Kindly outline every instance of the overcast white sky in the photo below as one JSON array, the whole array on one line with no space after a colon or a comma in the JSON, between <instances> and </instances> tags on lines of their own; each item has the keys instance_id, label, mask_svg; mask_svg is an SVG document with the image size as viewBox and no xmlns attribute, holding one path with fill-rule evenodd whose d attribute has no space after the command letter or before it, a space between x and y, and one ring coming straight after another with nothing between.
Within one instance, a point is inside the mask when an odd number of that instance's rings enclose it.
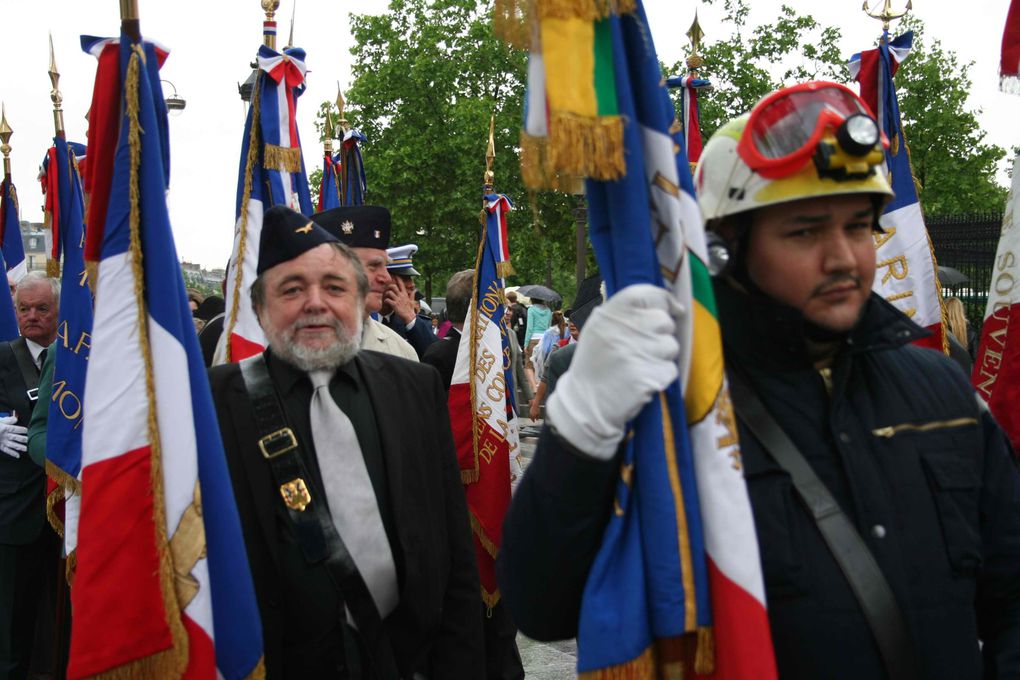
<instances>
[{"instance_id":1,"label":"overcast white sky","mask_svg":"<svg viewBox=\"0 0 1020 680\"><path fill-rule=\"evenodd\" d=\"M169 204L179 257L211 268L224 266L231 247L239 154L245 112L236 87L250 72L249 64L261 41L262 15L258 0L140 1L143 35L172 49L162 73L188 102L185 112L170 119L172 170ZM47 33L52 31L64 100L65 121L69 139L85 142L85 113L90 103L96 59L80 51L79 34L116 35L119 29L119 3L114 0L0 0L0 23L4 30L0 59L5 65L0 92L13 133L13 178L18 188L22 219L42 222L41 196L36 173L53 133L49 94ZM929 38L939 38L965 62L974 61L972 105L984 109L980 119L990 141L1008 149L1019 142L1020 97L999 93L997 72L1000 40L1009 0L972 0L964 5L933 0L916 0L914 13L926 21ZM308 89L298 105L299 124L309 172L320 163L321 150L313 125L313 112L321 101L334 99L338 80L344 88L350 82L351 38L346 26L349 12L376 13L386 12L387 0L360 0L356 3L331 0L298 0L294 43L308 50ZM846 55L872 46L881 29L880 23L863 15L858 1L818 3L806 0L786 0L799 12L812 14L824 25L840 25ZM644 0L660 59L670 64L684 56L688 44L685 35L698 4L692 0ZM722 1L699 9L707 41L720 38ZM782 2L778 0L752 0L751 25L774 19ZM283 0L278 16L281 46L285 43L294 0ZM364 152L371 154L371 139Z\"/></svg>"}]
</instances>

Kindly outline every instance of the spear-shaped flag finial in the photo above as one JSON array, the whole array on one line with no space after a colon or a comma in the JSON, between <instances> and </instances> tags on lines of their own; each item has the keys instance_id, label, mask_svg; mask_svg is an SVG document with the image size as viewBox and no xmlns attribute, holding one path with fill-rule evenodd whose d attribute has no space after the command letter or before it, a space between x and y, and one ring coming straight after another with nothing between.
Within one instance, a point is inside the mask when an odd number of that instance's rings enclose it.
<instances>
[{"instance_id":1,"label":"spear-shaped flag finial","mask_svg":"<svg viewBox=\"0 0 1020 680\"><path fill-rule=\"evenodd\" d=\"M11 174L10 159L10 153L12 149L9 142L13 132L6 118L5 108L5 104L0 104L0 154L2 152L5 177L10 178Z\"/></svg>"},{"instance_id":2,"label":"spear-shaped flag finial","mask_svg":"<svg viewBox=\"0 0 1020 680\"><path fill-rule=\"evenodd\" d=\"M349 122L345 117L345 110L346 104L338 82L338 92L336 102L339 112L339 117L338 122L345 134L350 129Z\"/></svg>"},{"instance_id":3,"label":"spear-shaped flag finial","mask_svg":"<svg viewBox=\"0 0 1020 680\"><path fill-rule=\"evenodd\" d=\"M55 60L55 53L53 44L52 33L49 33L49 47L50 57L48 74L51 82L51 91L50 96L53 106L54 131L57 136L64 137L64 126L62 106L62 95L59 89L59 83L60 75Z\"/></svg>"},{"instance_id":4,"label":"spear-shaped flag finial","mask_svg":"<svg viewBox=\"0 0 1020 680\"><path fill-rule=\"evenodd\" d=\"M290 27L288 41L285 49L291 49L294 45L294 30L296 10L297 0L295 0L294 4L292 8L292 14L290 22Z\"/></svg>"},{"instance_id":5,"label":"spear-shaped flag finial","mask_svg":"<svg viewBox=\"0 0 1020 680\"><path fill-rule=\"evenodd\" d=\"M494 190L494 161L495 157L494 136L494 114L490 119L489 134L486 155L486 171L484 176L485 194L491 194Z\"/></svg>"},{"instance_id":6,"label":"spear-shaped flag finial","mask_svg":"<svg viewBox=\"0 0 1020 680\"><path fill-rule=\"evenodd\" d=\"M334 128L332 120L332 108L328 103L326 107L323 131L324 141L324 148L326 155L331 155L333 148L333 144Z\"/></svg>"},{"instance_id":7,"label":"spear-shaped flag finial","mask_svg":"<svg viewBox=\"0 0 1020 680\"><path fill-rule=\"evenodd\" d=\"M888 32L891 21L903 18L906 14L912 10L912 0L907 0L906 6L902 12L894 12L892 9L892 0L884 0L881 12L874 11L869 8L869 0L864 0L863 7L863 11L869 16L883 22L883 31Z\"/></svg>"},{"instance_id":8,"label":"spear-shaped flag finial","mask_svg":"<svg viewBox=\"0 0 1020 680\"><path fill-rule=\"evenodd\" d=\"M694 21L686 35L690 39L691 45L691 53L686 62L689 69L695 70L703 66L704 60L699 53L701 42L704 37L704 33L700 25L697 12L696 10Z\"/></svg>"}]
</instances>

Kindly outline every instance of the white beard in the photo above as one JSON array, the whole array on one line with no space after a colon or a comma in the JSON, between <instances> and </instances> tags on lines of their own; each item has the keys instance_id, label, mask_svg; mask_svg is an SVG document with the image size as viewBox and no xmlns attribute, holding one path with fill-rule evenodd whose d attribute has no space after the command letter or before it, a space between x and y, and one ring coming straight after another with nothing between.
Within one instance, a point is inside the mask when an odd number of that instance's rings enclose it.
<instances>
[{"instance_id":1,"label":"white beard","mask_svg":"<svg viewBox=\"0 0 1020 680\"><path fill-rule=\"evenodd\" d=\"M334 317L324 316L301 318L282 332L269 328L264 329L269 344L275 355L305 372L321 370L333 370L345 364L356 356L361 349L363 321L358 317L354 333L349 333L343 323ZM329 325L336 331L336 340L327 346L312 348L294 342L294 338L298 330L311 325Z\"/></svg>"}]
</instances>

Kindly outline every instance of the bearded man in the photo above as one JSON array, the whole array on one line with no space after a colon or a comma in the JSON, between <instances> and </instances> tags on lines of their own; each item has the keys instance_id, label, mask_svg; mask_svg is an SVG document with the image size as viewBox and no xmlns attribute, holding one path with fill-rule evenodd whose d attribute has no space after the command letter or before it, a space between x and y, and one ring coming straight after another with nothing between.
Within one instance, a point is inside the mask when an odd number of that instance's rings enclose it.
<instances>
[{"instance_id":1,"label":"bearded man","mask_svg":"<svg viewBox=\"0 0 1020 680\"><path fill-rule=\"evenodd\" d=\"M367 279L357 254L315 223L288 208L274 207L265 213L252 305L267 338L267 351L240 363L215 367L210 377L263 624L267 678L312 677L393 680L400 678L480 678L483 662L481 607L469 521L447 415L444 389L434 369L361 348Z\"/></svg>"}]
</instances>

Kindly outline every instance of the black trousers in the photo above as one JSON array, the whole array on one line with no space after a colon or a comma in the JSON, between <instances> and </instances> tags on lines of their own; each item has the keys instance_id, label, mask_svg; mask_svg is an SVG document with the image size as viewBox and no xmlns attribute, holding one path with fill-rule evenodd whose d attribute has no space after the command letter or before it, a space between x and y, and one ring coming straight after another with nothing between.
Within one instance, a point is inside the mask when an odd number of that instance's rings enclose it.
<instances>
[{"instance_id":1,"label":"black trousers","mask_svg":"<svg viewBox=\"0 0 1020 680\"><path fill-rule=\"evenodd\" d=\"M0 544L0 680L21 680L28 677L30 673L53 674L54 639L53 634L57 572L61 548L59 537L48 527L44 527L36 541L22 545Z\"/></svg>"},{"instance_id":2,"label":"black trousers","mask_svg":"<svg viewBox=\"0 0 1020 680\"><path fill-rule=\"evenodd\" d=\"M516 642L517 629L501 599L490 612L483 602L485 651L486 655L486 680L523 680L525 676L522 662Z\"/></svg>"}]
</instances>

